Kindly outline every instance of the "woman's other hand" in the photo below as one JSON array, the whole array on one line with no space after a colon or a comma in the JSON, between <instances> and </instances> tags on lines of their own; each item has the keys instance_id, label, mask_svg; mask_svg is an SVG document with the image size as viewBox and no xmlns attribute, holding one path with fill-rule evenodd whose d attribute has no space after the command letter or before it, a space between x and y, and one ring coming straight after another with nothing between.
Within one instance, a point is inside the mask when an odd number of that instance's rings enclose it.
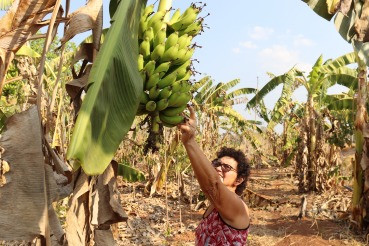
<instances>
[{"instance_id":1,"label":"woman's other hand","mask_svg":"<svg viewBox=\"0 0 369 246\"><path fill-rule=\"evenodd\" d=\"M190 112L190 118L185 119L185 122L177 125L181 132L181 139L184 144L188 143L191 140L195 140L196 130L196 116L193 107L189 106L188 107L188 108Z\"/></svg>"}]
</instances>

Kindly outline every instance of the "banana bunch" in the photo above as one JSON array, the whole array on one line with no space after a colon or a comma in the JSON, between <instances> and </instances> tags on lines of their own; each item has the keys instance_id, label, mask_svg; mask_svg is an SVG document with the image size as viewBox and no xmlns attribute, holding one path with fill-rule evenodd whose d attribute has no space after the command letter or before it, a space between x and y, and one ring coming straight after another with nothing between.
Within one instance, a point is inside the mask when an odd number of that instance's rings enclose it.
<instances>
[{"instance_id":1,"label":"banana bunch","mask_svg":"<svg viewBox=\"0 0 369 246\"><path fill-rule=\"evenodd\" d=\"M151 119L151 128L154 133L159 133L160 124L171 128L179 123L183 122L184 118L181 114L192 97L191 91L192 85L189 80L192 74L190 67L192 63L191 58L195 50L192 39L202 31L202 25L203 19L198 19L198 15L202 9L193 4L181 14L178 8L167 22L168 11L160 11L154 12L154 6L150 5L145 8L141 17L139 25L139 47L138 68L142 75L144 84L142 94L140 97L140 105L137 114L140 115L148 114Z\"/></svg>"}]
</instances>

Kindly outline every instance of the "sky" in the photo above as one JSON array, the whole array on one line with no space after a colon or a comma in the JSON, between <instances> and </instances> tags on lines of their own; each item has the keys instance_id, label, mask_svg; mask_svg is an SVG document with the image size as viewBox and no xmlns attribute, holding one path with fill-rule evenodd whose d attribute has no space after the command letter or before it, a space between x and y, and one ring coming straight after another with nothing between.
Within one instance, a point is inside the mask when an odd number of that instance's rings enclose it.
<instances>
[{"instance_id":1,"label":"sky","mask_svg":"<svg viewBox=\"0 0 369 246\"><path fill-rule=\"evenodd\" d=\"M222 82L227 82L234 79L240 79L240 83L236 88L246 87L261 88L271 79L267 76L267 72L279 75L284 73L294 66L308 72L319 56L323 55L324 60L331 58L335 58L352 51L351 45L341 38L334 26L333 20L329 22L315 14L305 3L300 0L266 1L224 0L212 0L206 2L206 6L200 16L210 15L205 18L205 23L209 28L194 40L201 48L197 49L194 56L200 63L195 63L195 69L202 74L194 78L199 79L206 75L210 75L215 83ZM265 98L266 105L270 110L280 95L281 85L275 91ZM193 2L185 0L173 0L173 9L179 8L183 11ZM104 8L104 27L109 27L109 0L103 0ZM294 95L294 100L304 101L306 94L302 87ZM245 111L244 105L235 108L249 119L254 117L252 113ZM71 12L83 5L85 1L71 1ZM85 37L92 33L88 32L73 39L77 44ZM342 91L341 87L337 86L328 92L335 93ZM156 1L149 0L148 5ZM253 96L249 95L249 99Z\"/></svg>"}]
</instances>

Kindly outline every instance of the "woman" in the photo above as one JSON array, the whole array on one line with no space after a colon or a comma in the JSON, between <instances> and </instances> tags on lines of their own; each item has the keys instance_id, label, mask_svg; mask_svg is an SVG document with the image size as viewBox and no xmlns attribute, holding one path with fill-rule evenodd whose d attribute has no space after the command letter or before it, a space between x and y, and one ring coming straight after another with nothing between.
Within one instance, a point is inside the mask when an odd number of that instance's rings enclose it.
<instances>
[{"instance_id":1,"label":"woman","mask_svg":"<svg viewBox=\"0 0 369 246\"><path fill-rule=\"evenodd\" d=\"M218 153L218 158L211 162L206 157L195 140L196 124L196 117L193 108L189 106L190 114L190 119L184 123L177 125L181 131L182 135L181 139L185 147L191 162L193 170L202 190L211 203L204 214L203 219L196 230L196 245L220 245L224 246L231 245L246 245L248 231L250 220L248 207L239 197L244 189L249 175L249 166L243 153L234 149L224 148Z\"/></svg>"}]
</instances>

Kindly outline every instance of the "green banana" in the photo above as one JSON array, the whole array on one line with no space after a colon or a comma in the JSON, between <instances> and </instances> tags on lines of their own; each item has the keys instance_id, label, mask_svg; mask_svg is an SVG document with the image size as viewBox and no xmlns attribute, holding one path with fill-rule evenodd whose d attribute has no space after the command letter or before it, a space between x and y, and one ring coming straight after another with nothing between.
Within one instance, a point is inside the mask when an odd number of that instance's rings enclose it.
<instances>
[{"instance_id":1,"label":"green banana","mask_svg":"<svg viewBox=\"0 0 369 246\"><path fill-rule=\"evenodd\" d=\"M159 32L158 31L162 29L166 29L166 24L162 21L158 21L154 23L152 27L155 33Z\"/></svg>"},{"instance_id":2,"label":"green banana","mask_svg":"<svg viewBox=\"0 0 369 246\"><path fill-rule=\"evenodd\" d=\"M182 35L186 33L190 36L196 36L202 29L202 20L195 22L188 26L186 29L182 30L179 31L179 35Z\"/></svg>"},{"instance_id":3,"label":"green banana","mask_svg":"<svg viewBox=\"0 0 369 246\"><path fill-rule=\"evenodd\" d=\"M155 69L155 66L156 62L151 60L152 61L147 62L145 66L144 65L144 69L149 77L150 76L153 74L153 73Z\"/></svg>"},{"instance_id":4,"label":"green banana","mask_svg":"<svg viewBox=\"0 0 369 246\"><path fill-rule=\"evenodd\" d=\"M163 28L159 30L156 34L153 42L153 46L155 47L162 43L165 43L166 36L166 32L165 28Z\"/></svg>"},{"instance_id":5,"label":"green banana","mask_svg":"<svg viewBox=\"0 0 369 246\"><path fill-rule=\"evenodd\" d=\"M153 27L154 24L158 22L162 22L163 19L166 13L166 11L159 11L157 12L151 16L151 17L148 21L148 27Z\"/></svg>"},{"instance_id":6,"label":"green banana","mask_svg":"<svg viewBox=\"0 0 369 246\"><path fill-rule=\"evenodd\" d=\"M145 104L149 101L149 97L143 90L140 96L140 103Z\"/></svg>"},{"instance_id":7,"label":"green banana","mask_svg":"<svg viewBox=\"0 0 369 246\"><path fill-rule=\"evenodd\" d=\"M186 10L180 17L177 22L173 23L171 26L175 31L181 30L186 28L193 23L196 19L199 12L199 9L195 7L193 5L186 9Z\"/></svg>"},{"instance_id":8,"label":"green banana","mask_svg":"<svg viewBox=\"0 0 369 246\"><path fill-rule=\"evenodd\" d=\"M188 70L186 74L182 79L183 80L189 80L192 74L192 71L190 70Z\"/></svg>"},{"instance_id":9,"label":"green banana","mask_svg":"<svg viewBox=\"0 0 369 246\"><path fill-rule=\"evenodd\" d=\"M155 101L150 101L146 103L145 107L147 111L151 112L155 111L156 107L156 105Z\"/></svg>"},{"instance_id":10,"label":"green banana","mask_svg":"<svg viewBox=\"0 0 369 246\"><path fill-rule=\"evenodd\" d=\"M143 35L146 29L147 29L148 23L146 20L142 19L141 19L139 23L139 28L138 35L139 39L143 39Z\"/></svg>"},{"instance_id":11,"label":"green banana","mask_svg":"<svg viewBox=\"0 0 369 246\"><path fill-rule=\"evenodd\" d=\"M179 92L181 89L181 81L175 81L172 85L172 93L177 92Z\"/></svg>"},{"instance_id":12,"label":"green banana","mask_svg":"<svg viewBox=\"0 0 369 246\"><path fill-rule=\"evenodd\" d=\"M151 39L152 41L154 37L154 31L152 27L149 27L149 29L148 27L144 33L144 37L145 41L147 37L148 39L151 43Z\"/></svg>"},{"instance_id":13,"label":"green banana","mask_svg":"<svg viewBox=\"0 0 369 246\"><path fill-rule=\"evenodd\" d=\"M146 90L150 90L152 87L156 86L156 85L159 81L160 80L159 75L159 73L154 73L154 74L150 76L148 81L146 82L145 87Z\"/></svg>"},{"instance_id":14,"label":"green banana","mask_svg":"<svg viewBox=\"0 0 369 246\"><path fill-rule=\"evenodd\" d=\"M172 87L170 86L168 86L164 88L160 91L159 98L160 99L165 99L169 98L169 97L172 93Z\"/></svg>"},{"instance_id":15,"label":"green banana","mask_svg":"<svg viewBox=\"0 0 369 246\"><path fill-rule=\"evenodd\" d=\"M161 111L168 107L168 99L165 98L160 100L156 103L156 109L157 111Z\"/></svg>"},{"instance_id":16,"label":"green banana","mask_svg":"<svg viewBox=\"0 0 369 246\"><path fill-rule=\"evenodd\" d=\"M140 72L144 67L144 58L142 54L139 54L138 61L138 68Z\"/></svg>"},{"instance_id":17,"label":"green banana","mask_svg":"<svg viewBox=\"0 0 369 246\"><path fill-rule=\"evenodd\" d=\"M188 34L183 34L185 35L180 36L177 43L179 44L179 49L182 49L187 48L188 44L188 36L189 38Z\"/></svg>"},{"instance_id":18,"label":"green banana","mask_svg":"<svg viewBox=\"0 0 369 246\"><path fill-rule=\"evenodd\" d=\"M153 4L146 6L146 8L144 9L144 13L142 14L141 19L142 19L146 20L151 13L152 13L154 9L154 5Z\"/></svg>"},{"instance_id":19,"label":"green banana","mask_svg":"<svg viewBox=\"0 0 369 246\"><path fill-rule=\"evenodd\" d=\"M184 106L177 107L173 107L167 108L161 112L163 115L170 116L174 116L179 114L182 113L187 106L188 105L182 105Z\"/></svg>"},{"instance_id":20,"label":"green banana","mask_svg":"<svg viewBox=\"0 0 369 246\"><path fill-rule=\"evenodd\" d=\"M191 100L192 96L193 95L189 92L185 93L180 93L180 94L177 99L175 103L170 106L172 107L179 107L185 105Z\"/></svg>"},{"instance_id":21,"label":"green banana","mask_svg":"<svg viewBox=\"0 0 369 246\"><path fill-rule=\"evenodd\" d=\"M180 50L181 52L181 56L179 56L180 52L178 52L178 57L174 62L173 60L173 65L180 65L185 63L188 62L190 63L191 62L190 59L192 56L195 50L195 48L187 49L183 48L185 49ZM185 50L185 51L184 55L182 55L183 50ZM187 67L189 65L188 63Z\"/></svg>"},{"instance_id":22,"label":"green banana","mask_svg":"<svg viewBox=\"0 0 369 246\"><path fill-rule=\"evenodd\" d=\"M180 62L182 61L181 57L184 57L187 51L187 49L185 48L181 49L180 48L177 54L177 59L172 62L172 65L179 65L183 64Z\"/></svg>"},{"instance_id":23,"label":"green banana","mask_svg":"<svg viewBox=\"0 0 369 246\"><path fill-rule=\"evenodd\" d=\"M160 44L156 46L151 54L151 59L154 60L160 60L163 55L165 51L165 46L164 44Z\"/></svg>"},{"instance_id":24,"label":"green banana","mask_svg":"<svg viewBox=\"0 0 369 246\"><path fill-rule=\"evenodd\" d=\"M175 46L177 44L178 40L178 32L173 32L175 33L170 34L167 39L165 43L165 49L167 50L171 47Z\"/></svg>"},{"instance_id":25,"label":"green banana","mask_svg":"<svg viewBox=\"0 0 369 246\"><path fill-rule=\"evenodd\" d=\"M140 47L140 55L141 53L144 57L145 58L149 56L150 54L150 41L148 37L146 37L144 41L141 42Z\"/></svg>"},{"instance_id":26,"label":"green banana","mask_svg":"<svg viewBox=\"0 0 369 246\"><path fill-rule=\"evenodd\" d=\"M176 79L177 74L178 73L174 72L172 73L171 73L162 78L158 83L158 87L161 89L162 89L172 84Z\"/></svg>"},{"instance_id":27,"label":"green banana","mask_svg":"<svg viewBox=\"0 0 369 246\"><path fill-rule=\"evenodd\" d=\"M171 116L167 116L163 114L159 114L160 118L161 121L169 124L176 125L184 121L184 117L180 115Z\"/></svg>"},{"instance_id":28,"label":"green banana","mask_svg":"<svg viewBox=\"0 0 369 246\"><path fill-rule=\"evenodd\" d=\"M178 8L173 14L170 21L169 20L168 24L171 25L176 22L177 22L180 16L181 16L180 9Z\"/></svg>"},{"instance_id":29,"label":"green banana","mask_svg":"<svg viewBox=\"0 0 369 246\"><path fill-rule=\"evenodd\" d=\"M167 50L164 53L160 61L162 62L173 61L176 59L177 59L178 52L178 48L179 46L177 43L176 45L171 47Z\"/></svg>"},{"instance_id":30,"label":"green banana","mask_svg":"<svg viewBox=\"0 0 369 246\"><path fill-rule=\"evenodd\" d=\"M181 94L180 92L174 92L176 93L172 93L168 99L168 107L171 107L177 103L178 99Z\"/></svg>"},{"instance_id":31,"label":"green banana","mask_svg":"<svg viewBox=\"0 0 369 246\"><path fill-rule=\"evenodd\" d=\"M164 62L166 63L161 63L154 71L154 73L160 73L164 72L164 74L168 71L171 65L171 62Z\"/></svg>"},{"instance_id":32,"label":"green banana","mask_svg":"<svg viewBox=\"0 0 369 246\"><path fill-rule=\"evenodd\" d=\"M192 87L192 85L189 81L183 80L182 79L181 84L180 92L185 93L191 92L190 91Z\"/></svg>"},{"instance_id":33,"label":"green banana","mask_svg":"<svg viewBox=\"0 0 369 246\"><path fill-rule=\"evenodd\" d=\"M153 87L149 90L149 98L153 100L157 98L159 96L160 90L158 87L155 86Z\"/></svg>"}]
</instances>

